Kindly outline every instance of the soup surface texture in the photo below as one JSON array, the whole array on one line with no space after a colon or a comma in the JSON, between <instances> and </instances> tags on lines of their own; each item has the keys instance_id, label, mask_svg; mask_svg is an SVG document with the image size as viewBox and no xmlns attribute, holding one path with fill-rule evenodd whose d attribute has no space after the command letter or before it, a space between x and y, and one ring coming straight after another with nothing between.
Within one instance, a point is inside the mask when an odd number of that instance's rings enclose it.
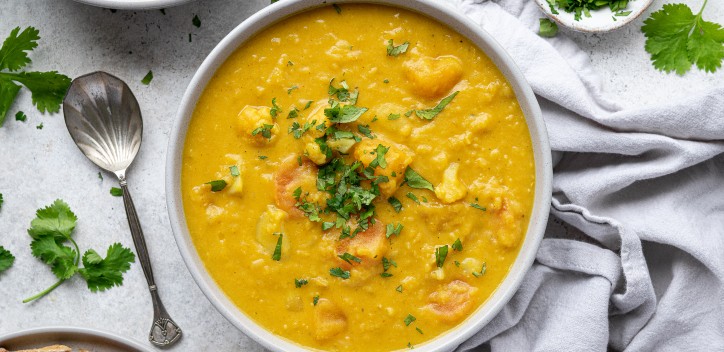
<instances>
[{"instance_id":1,"label":"soup surface texture","mask_svg":"<svg viewBox=\"0 0 724 352\"><path fill-rule=\"evenodd\" d=\"M513 264L528 225L534 194L534 158L526 121L510 86L488 57L461 35L427 17L401 9L373 5L351 4L323 7L290 17L262 31L233 53L217 71L198 101L185 141L181 189L188 228L197 251L211 276L240 310L269 331L308 348L336 351L387 351L417 346L438 336L465 320L493 293Z\"/></svg>"}]
</instances>

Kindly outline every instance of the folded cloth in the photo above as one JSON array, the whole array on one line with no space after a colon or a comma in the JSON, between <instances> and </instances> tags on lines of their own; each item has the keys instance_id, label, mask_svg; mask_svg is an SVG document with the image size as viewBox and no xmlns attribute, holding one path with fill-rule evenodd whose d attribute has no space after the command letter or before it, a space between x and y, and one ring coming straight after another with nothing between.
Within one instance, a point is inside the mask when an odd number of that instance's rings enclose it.
<instances>
[{"instance_id":1,"label":"folded cloth","mask_svg":"<svg viewBox=\"0 0 724 352\"><path fill-rule=\"evenodd\" d=\"M589 59L571 40L560 34L556 38L544 39L535 34L541 13L532 0L513 0L494 2L478 0L448 0L487 30L511 55L530 83L539 100L557 163L554 168L552 218L534 264L519 290L506 307L479 333L458 347L458 351L470 351L484 344L494 351L604 351L608 349L639 351L724 351L724 153L724 86L665 105L624 109L603 96L600 80L591 67Z\"/></svg>"}]
</instances>

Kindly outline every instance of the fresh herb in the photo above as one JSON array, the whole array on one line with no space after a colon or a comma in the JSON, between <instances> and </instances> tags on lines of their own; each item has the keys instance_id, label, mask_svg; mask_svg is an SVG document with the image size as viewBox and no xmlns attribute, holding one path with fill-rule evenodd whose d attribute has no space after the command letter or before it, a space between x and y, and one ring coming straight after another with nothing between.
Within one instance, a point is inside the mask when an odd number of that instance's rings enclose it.
<instances>
[{"instance_id":1,"label":"fresh herb","mask_svg":"<svg viewBox=\"0 0 724 352\"><path fill-rule=\"evenodd\" d=\"M7 250L2 246L0 246L0 272L2 272L8 269L13 265L15 258L12 254L12 253Z\"/></svg>"},{"instance_id":2,"label":"fresh herb","mask_svg":"<svg viewBox=\"0 0 724 352\"><path fill-rule=\"evenodd\" d=\"M338 267L337 268L333 268L329 271L331 276L336 277L338 277L344 279L349 279L350 275L350 273L349 271L345 271Z\"/></svg>"},{"instance_id":3,"label":"fresh herb","mask_svg":"<svg viewBox=\"0 0 724 352\"><path fill-rule=\"evenodd\" d=\"M394 260L388 259L385 257L383 257L382 260L383 267L383 271L387 272L392 266L397 267L397 263Z\"/></svg>"},{"instance_id":4,"label":"fresh herb","mask_svg":"<svg viewBox=\"0 0 724 352\"><path fill-rule=\"evenodd\" d=\"M15 116L16 121L26 122L27 117L23 111L18 111Z\"/></svg>"},{"instance_id":5,"label":"fresh herb","mask_svg":"<svg viewBox=\"0 0 724 352\"><path fill-rule=\"evenodd\" d=\"M398 287L397 285L396 291L402 293L403 291L403 287L404 286L400 285Z\"/></svg>"},{"instance_id":6,"label":"fresh herb","mask_svg":"<svg viewBox=\"0 0 724 352\"><path fill-rule=\"evenodd\" d=\"M293 119L298 117L299 115L299 110L296 108L292 108L289 112L287 116L287 119Z\"/></svg>"},{"instance_id":7,"label":"fresh herb","mask_svg":"<svg viewBox=\"0 0 724 352\"><path fill-rule=\"evenodd\" d=\"M396 120L400 118L402 116L399 114L389 114L388 116L388 120Z\"/></svg>"},{"instance_id":8,"label":"fresh herb","mask_svg":"<svg viewBox=\"0 0 724 352\"><path fill-rule=\"evenodd\" d=\"M270 3L273 4L279 1L280 0L271 0Z\"/></svg>"},{"instance_id":9,"label":"fresh herb","mask_svg":"<svg viewBox=\"0 0 724 352\"><path fill-rule=\"evenodd\" d=\"M392 38L388 40L387 51L387 55L390 56L397 56L406 52L409 46L409 42L406 41L402 44L398 46L394 46Z\"/></svg>"},{"instance_id":10,"label":"fresh herb","mask_svg":"<svg viewBox=\"0 0 724 352\"><path fill-rule=\"evenodd\" d=\"M624 17L629 15L633 12L631 11L619 11L615 13L615 16Z\"/></svg>"},{"instance_id":11,"label":"fresh herb","mask_svg":"<svg viewBox=\"0 0 724 352\"><path fill-rule=\"evenodd\" d=\"M304 108L305 111L307 109L312 105L313 101L312 101L311 100L307 102Z\"/></svg>"},{"instance_id":12,"label":"fresh herb","mask_svg":"<svg viewBox=\"0 0 724 352\"><path fill-rule=\"evenodd\" d=\"M411 168L407 167L405 171L404 179L407 184L412 188L423 189L427 189L433 192L433 188L432 184Z\"/></svg>"},{"instance_id":13,"label":"fresh herb","mask_svg":"<svg viewBox=\"0 0 724 352\"><path fill-rule=\"evenodd\" d=\"M324 114L328 117L331 122L338 123L348 123L356 121L362 114L368 110L367 108L361 108L354 105L349 105L341 106L340 104L336 104L331 107L324 110Z\"/></svg>"},{"instance_id":14,"label":"fresh herb","mask_svg":"<svg viewBox=\"0 0 724 352\"><path fill-rule=\"evenodd\" d=\"M418 198L411 192L408 192L405 196L409 198L418 204L420 204L420 202Z\"/></svg>"},{"instance_id":15,"label":"fresh herb","mask_svg":"<svg viewBox=\"0 0 724 352\"><path fill-rule=\"evenodd\" d=\"M296 288L300 288L305 285L308 284L308 280L304 279L296 279L295 277L295 286Z\"/></svg>"},{"instance_id":16,"label":"fresh herb","mask_svg":"<svg viewBox=\"0 0 724 352\"><path fill-rule=\"evenodd\" d=\"M395 212L399 213L402 209L402 204L399 199L398 199L393 196L393 197L388 198L388 203L392 206L395 211Z\"/></svg>"},{"instance_id":17,"label":"fresh herb","mask_svg":"<svg viewBox=\"0 0 724 352\"><path fill-rule=\"evenodd\" d=\"M281 257L283 235L282 233L278 233L278 239L273 253L272 258L275 261L280 261Z\"/></svg>"},{"instance_id":18,"label":"fresh herb","mask_svg":"<svg viewBox=\"0 0 724 352\"><path fill-rule=\"evenodd\" d=\"M42 130L44 126L43 123L41 123L35 127L37 128L35 129Z\"/></svg>"},{"instance_id":19,"label":"fresh herb","mask_svg":"<svg viewBox=\"0 0 724 352\"><path fill-rule=\"evenodd\" d=\"M151 82L153 78L153 73L150 69L146 75L145 75L141 81L141 83L145 85L149 85Z\"/></svg>"},{"instance_id":20,"label":"fresh herb","mask_svg":"<svg viewBox=\"0 0 724 352\"><path fill-rule=\"evenodd\" d=\"M0 209L2 208L3 202L4 202L2 193L0 193Z\"/></svg>"},{"instance_id":21,"label":"fresh herb","mask_svg":"<svg viewBox=\"0 0 724 352\"><path fill-rule=\"evenodd\" d=\"M227 184L225 180L213 180L205 183L211 185L211 191L214 192L218 192L224 189L227 185Z\"/></svg>"},{"instance_id":22,"label":"fresh herb","mask_svg":"<svg viewBox=\"0 0 724 352\"><path fill-rule=\"evenodd\" d=\"M288 61L287 64L287 66L292 66L295 64L291 61Z\"/></svg>"},{"instance_id":23,"label":"fresh herb","mask_svg":"<svg viewBox=\"0 0 724 352\"><path fill-rule=\"evenodd\" d=\"M548 38L555 37L558 32L558 28L557 24L549 19L545 18L540 18L539 21L539 33L538 31L539 36Z\"/></svg>"},{"instance_id":24,"label":"fresh herb","mask_svg":"<svg viewBox=\"0 0 724 352\"><path fill-rule=\"evenodd\" d=\"M53 113L58 112L65 94L71 83L70 78L55 71L43 72L17 72L32 62L27 53L37 47L37 42L40 38L38 30L29 26L20 33L20 27L16 27L5 40L0 48L0 71L6 71L0 73L0 126L2 126L8 112L21 88L17 83L24 85L31 93L31 101L42 114L46 112Z\"/></svg>"},{"instance_id":25,"label":"fresh herb","mask_svg":"<svg viewBox=\"0 0 724 352\"><path fill-rule=\"evenodd\" d=\"M349 253L346 252L341 255L337 256L340 258L350 264L352 264L351 261L354 261L358 263L361 263L361 259Z\"/></svg>"},{"instance_id":26,"label":"fresh herb","mask_svg":"<svg viewBox=\"0 0 724 352\"><path fill-rule=\"evenodd\" d=\"M335 11L339 14L341 14L342 10L340 6L336 4L332 4L333 7Z\"/></svg>"},{"instance_id":27,"label":"fresh herb","mask_svg":"<svg viewBox=\"0 0 724 352\"><path fill-rule=\"evenodd\" d=\"M389 238L393 235L399 236L400 233L404 226L400 223L397 224L387 224L386 229L386 237Z\"/></svg>"},{"instance_id":28,"label":"fresh herb","mask_svg":"<svg viewBox=\"0 0 724 352\"><path fill-rule=\"evenodd\" d=\"M301 125L297 122L293 122L291 126L289 127L288 132L289 133L293 134L294 138L297 139L301 138L303 134L314 126L316 122L316 120L311 121L313 122L306 122L303 126Z\"/></svg>"},{"instance_id":29,"label":"fresh herb","mask_svg":"<svg viewBox=\"0 0 724 352\"><path fill-rule=\"evenodd\" d=\"M463 250L463 246L459 238L458 238L451 246L453 250L457 251L461 251Z\"/></svg>"},{"instance_id":30,"label":"fresh herb","mask_svg":"<svg viewBox=\"0 0 724 352\"><path fill-rule=\"evenodd\" d=\"M445 246L438 247L436 248L435 253L437 267L442 268L448 253L448 245L443 245Z\"/></svg>"},{"instance_id":31,"label":"fresh herb","mask_svg":"<svg viewBox=\"0 0 724 352\"><path fill-rule=\"evenodd\" d=\"M123 191L121 188L113 187L110 189L110 193L112 196L119 197L123 196Z\"/></svg>"},{"instance_id":32,"label":"fresh herb","mask_svg":"<svg viewBox=\"0 0 724 352\"><path fill-rule=\"evenodd\" d=\"M414 347L409 341L407 345L408 349L414 349Z\"/></svg>"},{"instance_id":33,"label":"fresh herb","mask_svg":"<svg viewBox=\"0 0 724 352\"><path fill-rule=\"evenodd\" d=\"M287 88L287 93L290 94L291 94L291 92L299 88L297 87L299 86L295 85L293 86L288 89Z\"/></svg>"},{"instance_id":34,"label":"fresh herb","mask_svg":"<svg viewBox=\"0 0 724 352\"><path fill-rule=\"evenodd\" d=\"M262 126L255 128L251 133L252 136L256 136L256 135L261 133L261 135L265 138L269 140L271 139L271 131L274 126L275 125L267 124L262 124Z\"/></svg>"},{"instance_id":35,"label":"fresh herb","mask_svg":"<svg viewBox=\"0 0 724 352\"><path fill-rule=\"evenodd\" d=\"M313 297L313 305L315 306L317 305L319 300L319 296L317 295Z\"/></svg>"},{"instance_id":36,"label":"fresh herb","mask_svg":"<svg viewBox=\"0 0 724 352\"><path fill-rule=\"evenodd\" d=\"M472 273L476 278L482 276L486 273L487 269L487 264L484 262L480 271L481 272L474 272Z\"/></svg>"},{"instance_id":37,"label":"fresh herb","mask_svg":"<svg viewBox=\"0 0 724 352\"><path fill-rule=\"evenodd\" d=\"M455 259L454 263L456 267L460 267L460 262L456 260Z\"/></svg>"},{"instance_id":38,"label":"fresh herb","mask_svg":"<svg viewBox=\"0 0 724 352\"><path fill-rule=\"evenodd\" d=\"M102 172L98 172L98 174L97 174L99 179L102 181L103 181L103 177L101 173Z\"/></svg>"},{"instance_id":39,"label":"fresh herb","mask_svg":"<svg viewBox=\"0 0 724 352\"><path fill-rule=\"evenodd\" d=\"M389 80L388 79L384 79L383 82L383 83L387 83L385 84L389 83Z\"/></svg>"},{"instance_id":40,"label":"fresh herb","mask_svg":"<svg viewBox=\"0 0 724 352\"><path fill-rule=\"evenodd\" d=\"M230 173L232 176L236 177L240 176L240 172L238 167L237 165L233 165L229 167Z\"/></svg>"},{"instance_id":41,"label":"fresh herb","mask_svg":"<svg viewBox=\"0 0 724 352\"><path fill-rule=\"evenodd\" d=\"M408 315L404 320L405 325L408 326L413 322L417 320L416 319L413 315L409 314Z\"/></svg>"},{"instance_id":42,"label":"fresh herb","mask_svg":"<svg viewBox=\"0 0 724 352\"><path fill-rule=\"evenodd\" d=\"M486 211L487 209L484 207L483 207L476 203L470 203L470 206L474 208L482 211Z\"/></svg>"},{"instance_id":43,"label":"fresh herb","mask_svg":"<svg viewBox=\"0 0 724 352\"><path fill-rule=\"evenodd\" d=\"M278 114L282 112L281 108L276 104L276 97L274 98L272 98L271 104L272 102L272 107L270 110L270 114L272 118L276 118Z\"/></svg>"},{"instance_id":44,"label":"fresh herb","mask_svg":"<svg viewBox=\"0 0 724 352\"><path fill-rule=\"evenodd\" d=\"M263 155L259 155L258 158L260 160L264 160L268 158L268 156Z\"/></svg>"},{"instance_id":45,"label":"fresh herb","mask_svg":"<svg viewBox=\"0 0 724 352\"><path fill-rule=\"evenodd\" d=\"M418 327L416 327L416 331L421 334L424 334L422 330Z\"/></svg>"},{"instance_id":46,"label":"fresh herb","mask_svg":"<svg viewBox=\"0 0 724 352\"><path fill-rule=\"evenodd\" d=\"M328 89L328 93L331 97L336 95L339 102L348 102L352 105L355 105L357 101L359 93L357 90L350 92L349 87L345 81L340 81L340 87L338 88L334 86L334 79L332 79L329 84Z\"/></svg>"},{"instance_id":47,"label":"fresh herb","mask_svg":"<svg viewBox=\"0 0 724 352\"><path fill-rule=\"evenodd\" d=\"M360 133L366 137L370 139L374 139L375 137L367 125L357 125L357 128Z\"/></svg>"},{"instance_id":48,"label":"fresh herb","mask_svg":"<svg viewBox=\"0 0 724 352\"><path fill-rule=\"evenodd\" d=\"M591 18L590 11L599 9L608 6L612 12L615 12L623 10L627 7L629 0L547 0L548 3L553 14L558 14L554 7L554 2L557 4L558 8L570 13L574 13L574 19L577 21L581 20L583 14Z\"/></svg>"},{"instance_id":49,"label":"fresh herb","mask_svg":"<svg viewBox=\"0 0 724 352\"><path fill-rule=\"evenodd\" d=\"M386 278L394 276L393 275L393 274L385 272L381 273L380 272L380 276L383 278Z\"/></svg>"},{"instance_id":50,"label":"fresh herb","mask_svg":"<svg viewBox=\"0 0 724 352\"><path fill-rule=\"evenodd\" d=\"M164 10L163 8L158 10L164 15L166 15L165 9Z\"/></svg>"},{"instance_id":51,"label":"fresh herb","mask_svg":"<svg viewBox=\"0 0 724 352\"><path fill-rule=\"evenodd\" d=\"M386 160L384 156L388 152L389 148L382 145L383 144L378 144L378 145L375 150L374 155L375 153L375 159L372 160L369 165L371 168L375 168L379 166L380 168L385 169L387 165L387 164Z\"/></svg>"},{"instance_id":52,"label":"fresh herb","mask_svg":"<svg viewBox=\"0 0 724 352\"><path fill-rule=\"evenodd\" d=\"M57 200L51 205L37 211L36 218L32 220L28 233L33 239L31 243L32 254L50 266L52 271L59 280L47 289L38 294L23 301L25 303L38 299L49 293L77 273L86 280L88 288L93 292L102 291L123 284L122 274L130 269L130 263L135 262L135 256L130 250L117 243L111 245L107 250L106 258L102 258L97 252L91 249L86 251L82 258L83 267L79 269L80 259L80 251L77 244L71 236L77 222L77 218L66 203L61 200ZM71 243L73 247L66 246L67 241Z\"/></svg>"},{"instance_id":53,"label":"fresh herb","mask_svg":"<svg viewBox=\"0 0 724 352\"><path fill-rule=\"evenodd\" d=\"M195 27L200 28L201 24L201 22L198 16L199 15L195 15L192 20L192 23Z\"/></svg>"},{"instance_id":54,"label":"fresh herb","mask_svg":"<svg viewBox=\"0 0 724 352\"><path fill-rule=\"evenodd\" d=\"M415 114L420 118L426 120L431 120L435 118L456 96L460 92L455 90L455 92L443 99L433 108L421 110L415 110Z\"/></svg>"},{"instance_id":55,"label":"fresh herb","mask_svg":"<svg viewBox=\"0 0 724 352\"><path fill-rule=\"evenodd\" d=\"M647 39L645 46L646 51L650 54L654 67L665 72L675 72L680 75L688 72L694 63L698 68L707 72L714 72L721 67L724 56L724 29L720 24L703 20L702 15L707 3L705 0L700 10L696 15L686 4L665 4L662 10L652 13L650 17L644 21L644 25L641 29Z\"/></svg>"}]
</instances>

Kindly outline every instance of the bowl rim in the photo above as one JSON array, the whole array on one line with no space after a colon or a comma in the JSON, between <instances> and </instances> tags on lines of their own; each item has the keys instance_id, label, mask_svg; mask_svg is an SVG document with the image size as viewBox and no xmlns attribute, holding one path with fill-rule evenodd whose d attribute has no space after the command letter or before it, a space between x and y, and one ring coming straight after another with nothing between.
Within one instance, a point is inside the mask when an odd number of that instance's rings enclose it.
<instances>
[{"instance_id":1,"label":"bowl rim","mask_svg":"<svg viewBox=\"0 0 724 352\"><path fill-rule=\"evenodd\" d=\"M355 3L368 3L404 9L425 15L449 27L467 38L490 58L511 84L526 119L534 152L536 181L533 206L527 232L518 254L507 275L493 293L480 307L457 326L415 348L420 351L436 351L451 350L472 336L495 317L518 289L527 272L533 263L546 226L550 208L552 176L551 152L546 129L538 103L530 86L513 60L489 34L450 4L433 0L336 0L336 4ZM190 237L186 223L180 189L182 157L186 134L197 100L216 71L234 51L257 33L282 20L295 14L332 4L327 0L284 0L268 6L246 19L221 40L202 63L192 78L182 99L170 134L167 155L165 185L170 224L181 255L195 282L216 309L233 325L260 344L273 351L305 351L304 347L266 330L252 320L234 304L218 286L201 261Z\"/></svg>"},{"instance_id":2,"label":"bowl rim","mask_svg":"<svg viewBox=\"0 0 724 352\"><path fill-rule=\"evenodd\" d=\"M177 6L192 1L190 0L117 0L74 0L83 4L106 8L117 10L144 10L159 9Z\"/></svg>"},{"instance_id":3,"label":"bowl rim","mask_svg":"<svg viewBox=\"0 0 724 352\"><path fill-rule=\"evenodd\" d=\"M579 21L572 20L573 15L560 10L558 14L553 14L547 0L536 0L535 2L543 13L558 24L564 27L583 33L607 33L621 28L634 21L638 18L652 5L654 0L637 0L628 4L634 4L638 8L634 8L630 14L606 25L601 25L597 26L583 18ZM599 9L600 10L606 11L609 9Z\"/></svg>"},{"instance_id":4,"label":"bowl rim","mask_svg":"<svg viewBox=\"0 0 724 352\"><path fill-rule=\"evenodd\" d=\"M9 341L20 338L25 338L30 336L39 335L55 334L73 336L75 337L80 336L92 337L110 341L123 345L122 347L134 349L141 352L150 352L149 348L142 345L134 340L124 337L102 330L90 328L70 326L48 326L46 327L38 327L26 329L2 335L0 335L0 347Z\"/></svg>"}]
</instances>

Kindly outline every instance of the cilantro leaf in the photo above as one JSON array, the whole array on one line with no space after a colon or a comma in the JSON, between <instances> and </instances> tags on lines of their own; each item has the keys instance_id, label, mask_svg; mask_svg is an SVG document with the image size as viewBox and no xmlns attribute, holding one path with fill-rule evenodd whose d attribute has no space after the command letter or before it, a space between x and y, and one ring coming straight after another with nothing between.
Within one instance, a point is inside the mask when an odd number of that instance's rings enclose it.
<instances>
[{"instance_id":1,"label":"cilantro leaf","mask_svg":"<svg viewBox=\"0 0 724 352\"><path fill-rule=\"evenodd\" d=\"M12 253L5 249L4 247L0 246L0 272L2 272L8 269L13 265L15 258L12 254Z\"/></svg>"},{"instance_id":2,"label":"cilantro leaf","mask_svg":"<svg viewBox=\"0 0 724 352\"><path fill-rule=\"evenodd\" d=\"M205 183L211 185L211 191L214 192L218 192L224 189L227 185L227 184L225 180L213 180Z\"/></svg>"},{"instance_id":3,"label":"cilantro leaf","mask_svg":"<svg viewBox=\"0 0 724 352\"><path fill-rule=\"evenodd\" d=\"M441 268L443 265L447 256L448 252L448 245L443 245L445 246L437 247L435 251L436 261L437 267Z\"/></svg>"},{"instance_id":4,"label":"cilantro leaf","mask_svg":"<svg viewBox=\"0 0 724 352\"><path fill-rule=\"evenodd\" d=\"M22 68L32 61L30 59L27 55L26 51L31 51L38 46L37 41L40 39L38 30L33 27L27 27L20 33L20 27L16 27L11 32L9 36L5 40L0 48L0 70L6 69L12 71L16 71Z\"/></svg>"},{"instance_id":5,"label":"cilantro leaf","mask_svg":"<svg viewBox=\"0 0 724 352\"><path fill-rule=\"evenodd\" d=\"M455 92L443 99L433 108L421 110L415 110L415 114L420 118L426 120L431 120L437 116L455 97L460 91L455 91Z\"/></svg>"},{"instance_id":6,"label":"cilantro leaf","mask_svg":"<svg viewBox=\"0 0 724 352\"><path fill-rule=\"evenodd\" d=\"M539 21L539 33L538 31L539 36L548 38L555 37L558 32L558 28L557 24L549 19L545 18L540 18Z\"/></svg>"},{"instance_id":7,"label":"cilantro leaf","mask_svg":"<svg viewBox=\"0 0 724 352\"><path fill-rule=\"evenodd\" d=\"M416 319L413 315L409 314L408 315L404 320L405 325L408 326L413 322L417 320Z\"/></svg>"},{"instance_id":8,"label":"cilantro leaf","mask_svg":"<svg viewBox=\"0 0 724 352\"><path fill-rule=\"evenodd\" d=\"M378 145L375 150L375 159L370 162L369 166L373 168L377 167L378 166L383 169L385 169L387 165L387 164L386 160L384 156L388 152L389 148L382 145L383 144L378 144Z\"/></svg>"},{"instance_id":9,"label":"cilantro leaf","mask_svg":"<svg viewBox=\"0 0 724 352\"><path fill-rule=\"evenodd\" d=\"M76 261L78 255L76 251L68 246L62 245L62 239L60 243L50 236L45 236L31 242L31 248L33 256L37 257L45 263L51 266L51 270L59 280L63 280L72 277L78 270Z\"/></svg>"},{"instance_id":10,"label":"cilantro leaf","mask_svg":"<svg viewBox=\"0 0 724 352\"><path fill-rule=\"evenodd\" d=\"M41 113L49 112L53 113L58 112L65 94L71 83L70 78L55 71L48 72L28 72L10 73L0 72L0 81L14 81L22 84L31 91L31 96L32 102Z\"/></svg>"},{"instance_id":11,"label":"cilantro leaf","mask_svg":"<svg viewBox=\"0 0 724 352\"><path fill-rule=\"evenodd\" d=\"M660 10L651 14L641 29L647 39L645 46L646 51L650 54L654 67L665 72L675 72L681 76L691 69L692 64L696 64L698 68L707 72L714 72L721 67L721 63L724 58L724 30L719 24L702 20L702 15L706 2L696 16L686 4L667 4Z\"/></svg>"},{"instance_id":12,"label":"cilantro leaf","mask_svg":"<svg viewBox=\"0 0 724 352\"><path fill-rule=\"evenodd\" d=\"M350 275L350 273L349 271L345 271L338 267L336 268L334 268L330 269L330 275L336 277L338 277L344 279L349 279Z\"/></svg>"},{"instance_id":13,"label":"cilantro leaf","mask_svg":"<svg viewBox=\"0 0 724 352\"><path fill-rule=\"evenodd\" d=\"M405 171L404 179L410 187L420 189L427 189L433 191L433 187L431 183L425 179L410 167L408 167Z\"/></svg>"},{"instance_id":14,"label":"cilantro leaf","mask_svg":"<svg viewBox=\"0 0 724 352\"><path fill-rule=\"evenodd\" d=\"M461 251L463 250L463 246L462 243L459 238L452 244L452 249L456 251Z\"/></svg>"},{"instance_id":15,"label":"cilantro leaf","mask_svg":"<svg viewBox=\"0 0 724 352\"><path fill-rule=\"evenodd\" d=\"M18 121L25 122L27 119L27 117L23 111L18 111L15 116L16 121Z\"/></svg>"},{"instance_id":16,"label":"cilantro leaf","mask_svg":"<svg viewBox=\"0 0 724 352\"><path fill-rule=\"evenodd\" d=\"M387 55L390 56L397 56L401 54L406 52L409 46L409 42L406 41L402 44L398 46L394 46L392 38L388 40L387 51Z\"/></svg>"},{"instance_id":17,"label":"cilantro leaf","mask_svg":"<svg viewBox=\"0 0 724 352\"><path fill-rule=\"evenodd\" d=\"M402 205L398 198L392 197L388 198L388 203L392 206L395 211L395 212L399 213L402 209Z\"/></svg>"},{"instance_id":18,"label":"cilantro leaf","mask_svg":"<svg viewBox=\"0 0 724 352\"><path fill-rule=\"evenodd\" d=\"M7 114L17 95L21 87L18 85L10 81L0 79L0 126L2 126Z\"/></svg>"},{"instance_id":19,"label":"cilantro leaf","mask_svg":"<svg viewBox=\"0 0 724 352\"><path fill-rule=\"evenodd\" d=\"M146 75L145 75L141 81L141 83L145 85L149 85L153 79L154 78L153 73L150 69Z\"/></svg>"},{"instance_id":20,"label":"cilantro leaf","mask_svg":"<svg viewBox=\"0 0 724 352\"><path fill-rule=\"evenodd\" d=\"M2 208L3 202L3 196L1 192L0 194L0 209Z\"/></svg>"},{"instance_id":21,"label":"cilantro leaf","mask_svg":"<svg viewBox=\"0 0 724 352\"><path fill-rule=\"evenodd\" d=\"M106 258L102 258L98 253L91 249L85 252L83 259L83 268L77 270L86 281L88 287L92 292L103 291L113 287L122 285L123 281L122 274L130 269L130 264L135 262L135 256L130 249L124 247L119 243L114 243L107 249Z\"/></svg>"},{"instance_id":22,"label":"cilantro leaf","mask_svg":"<svg viewBox=\"0 0 724 352\"><path fill-rule=\"evenodd\" d=\"M361 263L361 259L349 253L346 252L341 255L338 255L339 258L345 261L350 264L352 264L351 261L354 261L358 263Z\"/></svg>"},{"instance_id":23,"label":"cilantro leaf","mask_svg":"<svg viewBox=\"0 0 724 352\"><path fill-rule=\"evenodd\" d=\"M67 203L59 199L49 206L36 211L36 218L31 221L31 226L28 230L29 235L36 240L46 237L50 237L56 241L60 241L70 239L71 233L76 226L77 218L75 214L70 209Z\"/></svg>"},{"instance_id":24,"label":"cilantro leaf","mask_svg":"<svg viewBox=\"0 0 724 352\"><path fill-rule=\"evenodd\" d=\"M272 258L274 261L280 261L281 257L283 235L282 233L278 233L279 237L275 247L275 249L273 253Z\"/></svg>"},{"instance_id":25,"label":"cilantro leaf","mask_svg":"<svg viewBox=\"0 0 724 352\"><path fill-rule=\"evenodd\" d=\"M119 197L123 196L123 191L121 188L113 187L110 189L110 193L112 196Z\"/></svg>"},{"instance_id":26,"label":"cilantro leaf","mask_svg":"<svg viewBox=\"0 0 724 352\"><path fill-rule=\"evenodd\" d=\"M305 285L308 284L308 280L306 279L296 279L295 277L294 282L295 280L295 286L296 288L300 288Z\"/></svg>"},{"instance_id":27,"label":"cilantro leaf","mask_svg":"<svg viewBox=\"0 0 724 352\"><path fill-rule=\"evenodd\" d=\"M361 108L353 105L349 105L341 106L336 106L338 107L325 109L324 112L331 122L340 123L348 123L356 121L362 114L368 110L367 108Z\"/></svg>"},{"instance_id":28,"label":"cilantro leaf","mask_svg":"<svg viewBox=\"0 0 724 352\"><path fill-rule=\"evenodd\" d=\"M399 236L404 226L400 223L396 224L389 223L391 224L387 224L386 229L386 238L390 238L393 234Z\"/></svg>"},{"instance_id":29,"label":"cilantro leaf","mask_svg":"<svg viewBox=\"0 0 724 352\"><path fill-rule=\"evenodd\" d=\"M198 16L199 15L195 15L192 20L192 23L195 27L200 28L201 24L201 22Z\"/></svg>"}]
</instances>

